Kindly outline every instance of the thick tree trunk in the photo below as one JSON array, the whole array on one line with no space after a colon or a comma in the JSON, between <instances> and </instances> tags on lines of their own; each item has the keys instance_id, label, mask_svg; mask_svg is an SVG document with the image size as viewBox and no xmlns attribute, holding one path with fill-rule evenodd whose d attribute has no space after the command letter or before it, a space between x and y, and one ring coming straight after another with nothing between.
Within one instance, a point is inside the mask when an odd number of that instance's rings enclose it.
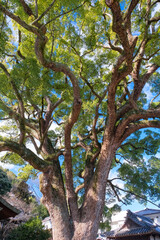
<instances>
[{"instance_id":1,"label":"thick tree trunk","mask_svg":"<svg viewBox=\"0 0 160 240\"><path fill-rule=\"evenodd\" d=\"M58 185L57 183L57 179L55 175L53 173L53 169L49 169L48 171L40 175L40 189L43 195L42 200L42 202L46 207L50 215L52 224L52 236L54 240L60 240L58 239L65 240L71 240L73 234L73 230L71 225L67 206L63 187L61 183L61 181L60 180Z\"/></svg>"},{"instance_id":2,"label":"thick tree trunk","mask_svg":"<svg viewBox=\"0 0 160 240\"><path fill-rule=\"evenodd\" d=\"M85 198L86 198L82 209L81 216L81 221L75 230L72 240L95 240L98 231L100 220L102 215L105 202L106 186L110 169L112 161L115 155L115 146L111 145L109 147L105 144L102 148L101 154L99 160L98 167L91 184L91 186L88 191Z\"/></svg>"},{"instance_id":3,"label":"thick tree trunk","mask_svg":"<svg viewBox=\"0 0 160 240\"><path fill-rule=\"evenodd\" d=\"M48 167L44 173L40 177L40 189L43 195L43 203L47 208L49 212L51 218L52 226L53 240L95 240L97 233L105 202L106 185L113 158L114 158L117 145L116 146L113 136L112 138L106 130L106 134L104 135L104 139L96 169L93 177L85 193L84 202L82 206L79 210L79 217L78 221L71 219L71 211L69 206L66 200L66 196L61 173L60 167L58 161L53 161L52 166Z\"/></svg>"},{"instance_id":4,"label":"thick tree trunk","mask_svg":"<svg viewBox=\"0 0 160 240\"><path fill-rule=\"evenodd\" d=\"M114 135L110 134L112 133L106 129L104 136L100 154L96 169L94 175L87 192L85 195L85 198L81 213L81 222L75 231L72 240L95 240L99 226L99 223L102 215L105 202L106 188L109 172L111 167L112 161L114 158L117 147L118 146L115 141Z\"/></svg>"}]
</instances>

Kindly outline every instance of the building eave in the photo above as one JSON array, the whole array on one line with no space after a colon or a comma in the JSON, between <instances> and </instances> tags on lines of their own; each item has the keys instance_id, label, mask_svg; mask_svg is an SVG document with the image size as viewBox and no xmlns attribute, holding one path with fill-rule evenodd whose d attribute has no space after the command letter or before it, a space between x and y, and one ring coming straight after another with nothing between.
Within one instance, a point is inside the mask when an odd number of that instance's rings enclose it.
<instances>
[{"instance_id":1,"label":"building eave","mask_svg":"<svg viewBox=\"0 0 160 240\"><path fill-rule=\"evenodd\" d=\"M1 197L0 198L0 220L6 219L10 217L14 217L21 212L19 211L21 210L19 210L10 204L5 200Z\"/></svg>"}]
</instances>

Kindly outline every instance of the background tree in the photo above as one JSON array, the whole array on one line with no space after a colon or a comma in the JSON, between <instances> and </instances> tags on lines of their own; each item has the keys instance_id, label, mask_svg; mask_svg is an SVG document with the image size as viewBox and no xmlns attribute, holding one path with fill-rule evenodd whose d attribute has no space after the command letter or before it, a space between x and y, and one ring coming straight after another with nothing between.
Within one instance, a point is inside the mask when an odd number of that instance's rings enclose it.
<instances>
[{"instance_id":1,"label":"background tree","mask_svg":"<svg viewBox=\"0 0 160 240\"><path fill-rule=\"evenodd\" d=\"M0 167L0 195L4 195L6 193L10 191L11 187L11 182L8 177L6 173L5 174L5 170L4 172Z\"/></svg>"},{"instance_id":2,"label":"background tree","mask_svg":"<svg viewBox=\"0 0 160 240\"><path fill-rule=\"evenodd\" d=\"M159 133L154 130L160 128L159 81L159 69L160 64L159 47L160 43L158 22L160 18L157 9L159 1L149 0L145 1L141 0L119 1L115 0L97 1L82 0L74 1L49 1L2 0L0 4L1 34L0 52L1 56L0 70L0 116L2 121L7 123L2 129L2 133L0 141L0 151L11 152L8 161L12 161L16 164L26 165L31 164L30 173L35 169L42 173L40 177L40 189L43 195L43 202L50 214L53 227L53 238L69 240L95 239L105 202L105 198L109 199L114 195L119 201L130 202L134 197L146 201L149 197L155 201L160 197L158 165L155 155L159 149ZM144 90L147 85L153 93L150 103ZM125 184L122 189L116 183L117 179ZM126 192L127 198L123 199L121 194L122 190ZM21 157L15 162L15 154ZM153 128L153 130L141 131L146 128ZM146 160L144 154L152 156ZM34 150L29 149L32 143ZM24 172L29 173L25 166ZM112 168L112 175L108 175ZM52 127L56 125L57 129Z\"/></svg>"},{"instance_id":3,"label":"background tree","mask_svg":"<svg viewBox=\"0 0 160 240\"><path fill-rule=\"evenodd\" d=\"M7 169L0 168L0 184L1 188L0 193L6 200L14 206L16 205L23 213L28 214L33 217L37 217L41 219L41 220L50 215L45 207L45 206L39 203L39 197L38 200L33 192L32 192L30 187L26 181L26 174L25 172L21 173L21 171L18 177L11 171ZM33 179L33 176L30 172L30 177L32 176Z\"/></svg>"}]
</instances>

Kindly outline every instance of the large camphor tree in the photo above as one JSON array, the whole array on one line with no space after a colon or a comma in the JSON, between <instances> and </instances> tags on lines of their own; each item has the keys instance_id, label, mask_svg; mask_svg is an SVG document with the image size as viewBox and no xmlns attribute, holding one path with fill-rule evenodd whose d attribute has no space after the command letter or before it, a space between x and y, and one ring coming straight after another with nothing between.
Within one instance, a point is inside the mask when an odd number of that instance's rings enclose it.
<instances>
[{"instance_id":1,"label":"large camphor tree","mask_svg":"<svg viewBox=\"0 0 160 240\"><path fill-rule=\"evenodd\" d=\"M156 201L160 196L159 181L159 162L155 155L159 148L160 136L156 130L160 127L160 105L158 101L160 93L159 67L160 63L160 28L158 24L160 17L158 13L159 0L128 0L124 1L114 0L66 0L62 1L58 0L0 0L0 110L1 126L0 151L8 151L0 160L23 165L23 174L35 173L41 172L40 179L40 189L43 195L42 201L49 211L53 227L53 240L91 240L95 239L103 211L113 194L122 202L133 200L133 196L144 201L148 199ZM146 88L150 92L150 96L145 92ZM123 197L122 190L127 194ZM112 174L108 174L112 168ZM117 185L118 179L121 184ZM146 157L147 153L151 157Z\"/></svg>"}]
</instances>

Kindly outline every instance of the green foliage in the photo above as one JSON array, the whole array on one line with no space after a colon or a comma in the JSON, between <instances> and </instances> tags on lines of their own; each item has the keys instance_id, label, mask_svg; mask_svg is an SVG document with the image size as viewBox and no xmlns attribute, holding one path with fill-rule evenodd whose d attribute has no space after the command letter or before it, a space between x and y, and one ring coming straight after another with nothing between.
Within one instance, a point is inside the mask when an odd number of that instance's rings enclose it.
<instances>
[{"instance_id":1,"label":"green foliage","mask_svg":"<svg viewBox=\"0 0 160 240\"><path fill-rule=\"evenodd\" d=\"M5 171L3 171L0 167L0 195L4 195L6 193L10 191L11 187L12 187L11 182L8 177Z\"/></svg>"},{"instance_id":2,"label":"green foliage","mask_svg":"<svg viewBox=\"0 0 160 240\"><path fill-rule=\"evenodd\" d=\"M15 174L11 171L7 169L5 169L7 175L12 184L13 185L17 180L17 178Z\"/></svg>"},{"instance_id":3,"label":"green foliage","mask_svg":"<svg viewBox=\"0 0 160 240\"><path fill-rule=\"evenodd\" d=\"M125 182L124 187L128 191L127 195L122 199L130 204L133 200L132 193L141 203L145 203L148 197L152 200L158 200L160 196L160 189L157 187L160 181L158 171L158 166L159 158L155 157L156 153L159 152L160 138L160 133L154 132L147 130L143 132L138 132L133 135L127 142L122 145L117 154L118 157L119 153L124 158L123 163L118 169L119 177ZM143 135L143 137L140 136Z\"/></svg>"},{"instance_id":4,"label":"green foliage","mask_svg":"<svg viewBox=\"0 0 160 240\"><path fill-rule=\"evenodd\" d=\"M29 190L29 188L28 184L24 181L20 180L22 181L16 181L13 186L12 191L15 195L17 198L21 199L27 203L29 203L27 204L31 203L32 199L32 196Z\"/></svg>"},{"instance_id":5,"label":"green foliage","mask_svg":"<svg viewBox=\"0 0 160 240\"><path fill-rule=\"evenodd\" d=\"M14 153L6 153L5 155L1 157L1 161L4 163L7 163L16 165L20 166L24 164L24 161L23 160L18 154Z\"/></svg>"},{"instance_id":6,"label":"green foliage","mask_svg":"<svg viewBox=\"0 0 160 240\"><path fill-rule=\"evenodd\" d=\"M159 172L160 166L160 162L159 158L158 158L154 156L153 156L148 160L150 161L148 161L150 165L150 169L152 169L151 175L152 173L154 176L153 180L154 188L155 192L157 189L159 192L160 188L160 176Z\"/></svg>"},{"instance_id":7,"label":"green foliage","mask_svg":"<svg viewBox=\"0 0 160 240\"><path fill-rule=\"evenodd\" d=\"M38 171L31 166L31 165L28 164L26 165L25 166L18 169L19 173L18 174L18 179L20 179L24 181L26 181L30 178L35 179L37 178Z\"/></svg>"},{"instance_id":8,"label":"green foliage","mask_svg":"<svg viewBox=\"0 0 160 240\"><path fill-rule=\"evenodd\" d=\"M16 124L14 120L10 120L12 121L7 121L7 123L4 121L0 127L0 132L3 137L1 138L5 139L8 139L13 140L14 138L15 142L18 134L18 130ZM1 107L3 108L1 109L2 117L3 119L4 115L3 114L5 110L4 110L3 106L2 106L1 105L1 102L0 105ZM9 160L11 156L12 160L16 154L9 154L8 157ZM5 163L5 155L1 158L3 162L3 158ZM21 159L19 158L21 157L17 156L18 159Z\"/></svg>"},{"instance_id":9,"label":"green foliage","mask_svg":"<svg viewBox=\"0 0 160 240\"><path fill-rule=\"evenodd\" d=\"M50 234L48 230L44 230L42 224L41 220L38 217L36 218L31 219L24 224L21 225L17 228L12 230L6 240L29 240L27 239L34 240L47 240L50 236Z\"/></svg>"},{"instance_id":10,"label":"green foliage","mask_svg":"<svg viewBox=\"0 0 160 240\"><path fill-rule=\"evenodd\" d=\"M114 204L113 207L109 208L108 206L107 208L107 203L104 207L102 218L102 222L101 220L99 228L106 231L110 231L111 229L110 225L111 223L111 218L113 215L114 214L121 211L121 209L119 205L118 204Z\"/></svg>"},{"instance_id":11,"label":"green foliage","mask_svg":"<svg viewBox=\"0 0 160 240\"><path fill-rule=\"evenodd\" d=\"M39 218L43 220L45 218L49 216L49 214L45 206L41 204L36 204L36 205L33 210L32 213L34 216L38 216Z\"/></svg>"}]
</instances>

